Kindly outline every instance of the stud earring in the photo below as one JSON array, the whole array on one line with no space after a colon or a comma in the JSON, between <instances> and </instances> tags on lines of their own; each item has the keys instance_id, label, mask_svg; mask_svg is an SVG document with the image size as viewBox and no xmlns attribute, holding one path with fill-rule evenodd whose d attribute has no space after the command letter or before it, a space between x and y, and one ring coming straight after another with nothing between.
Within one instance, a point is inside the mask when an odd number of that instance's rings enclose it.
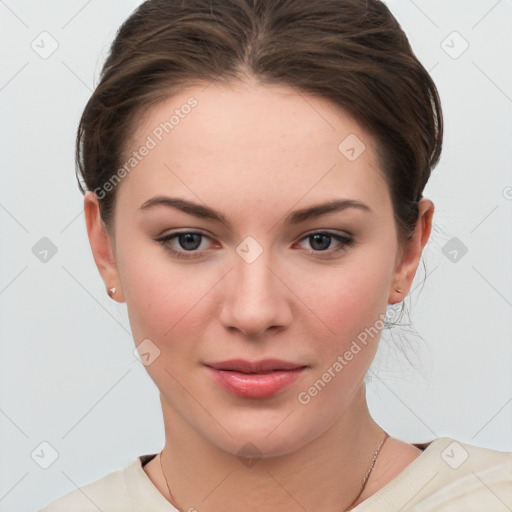
<instances>
[{"instance_id":1,"label":"stud earring","mask_svg":"<svg viewBox=\"0 0 512 512\"><path fill-rule=\"evenodd\" d=\"M114 286L112 289L111 287L108 291L109 295L114 295L116 291L116 289Z\"/></svg>"}]
</instances>

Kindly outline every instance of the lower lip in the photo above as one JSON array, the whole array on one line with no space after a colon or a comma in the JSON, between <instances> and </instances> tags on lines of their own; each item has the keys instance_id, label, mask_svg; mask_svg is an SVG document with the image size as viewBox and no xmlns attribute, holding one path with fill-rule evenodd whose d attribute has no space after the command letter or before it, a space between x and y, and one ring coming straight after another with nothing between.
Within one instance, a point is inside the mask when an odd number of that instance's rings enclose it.
<instances>
[{"instance_id":1,"label":"lower lip","mask_svg":"<svg viewBox=\"0 0 512 512\"><path fill-rule=\"evenodd\" d=\"M219 370L209 367L207 367L213 378L227 391L237 396L247 398L269 398L279 393L289 386L299 378L306 368L303 367L292 370L273 371L265 374L247 374L235 371Z\"/></svg>"}]
</instances>

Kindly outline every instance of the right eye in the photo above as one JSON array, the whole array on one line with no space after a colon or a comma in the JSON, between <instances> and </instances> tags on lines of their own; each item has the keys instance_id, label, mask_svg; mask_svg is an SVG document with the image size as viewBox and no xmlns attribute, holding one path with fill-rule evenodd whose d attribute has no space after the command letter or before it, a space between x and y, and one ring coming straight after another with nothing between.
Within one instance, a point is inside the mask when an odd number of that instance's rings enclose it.
<instances>
[{"instance_id":1,"label":"right eye","mask_svg":"<svg viewBox=\"0 0 512 512\"><path fill-rule=\"evenodd\" d=\"M204 238L210 239L204 233L191 231L182 231L171 233L155 240L159 243L172 255L181 258L196 258L204 256L197 250L200 246ZM176 240L177 243L171 243Z\"/></svg>"}]
</instances>

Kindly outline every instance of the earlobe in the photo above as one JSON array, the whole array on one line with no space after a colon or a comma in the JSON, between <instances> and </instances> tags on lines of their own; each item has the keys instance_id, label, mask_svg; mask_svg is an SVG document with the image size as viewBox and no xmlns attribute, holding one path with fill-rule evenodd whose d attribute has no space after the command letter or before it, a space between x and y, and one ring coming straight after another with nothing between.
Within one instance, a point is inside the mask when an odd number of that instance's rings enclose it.
<instances>
[{"instance_id":1,"label":"earlobe","mask_svg":"<svg viewBox=\"0 0 512 512\"><path fill-rule=\"evenodd\" d=\"M431 233L434 210L434 203L428 199L422 199L419 204L418 209L418 219L416 228L410 240L401 248L399 262L394 274L388 300L388 304L394 304L404 299L408 292L414 279L421 257L424 248L427 243Z\"/></svg>"},{"instance_id":2,"label":"earlobe","mask_svg":"<svg viewBox=\"0 0 512 512\"><path fill-rule=\"evenodd\" d=\"M122 292L119 274L112 246L113 242L104 223L101 218L98 200L93 192L88 191L84 198L84 213L89 241L95 262L99 272L105 284L108 294L115 300L119 302L124 302L124 296Z\"/></svg>"}]
</instances>

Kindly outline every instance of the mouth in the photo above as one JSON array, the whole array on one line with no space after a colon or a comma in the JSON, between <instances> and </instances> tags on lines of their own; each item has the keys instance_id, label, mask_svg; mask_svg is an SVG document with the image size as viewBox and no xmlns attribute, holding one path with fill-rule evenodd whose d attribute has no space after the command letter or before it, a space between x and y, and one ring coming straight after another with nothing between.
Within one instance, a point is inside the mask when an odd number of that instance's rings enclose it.
<instances>
[{"instance_id":1,"label":"mouth","mask_svg":"<svg viewBox=\"0 0 512 512\"><path fill-rule=\"evenodd\" d=\"M262 374L277 371L282 371L293 370L305 367L305 365L298 364L278 359L266 359L253 362L240 359L233 359L231 360L221 361L219 362L205 363L206 366L218 370L234 371L249 374Z\"/></svg>"},{"instance_id":2,"label":"mouth","mask_svg":"<svg viewBox=\"0 0 512 512\"><path fill-rule=\"evenodd\" d=\"M268 359L254 362L238 359L204 364L208 372L223 389L236 396L246 398L269 398L275 396L296 381L306 370L307 366L276 359Z\"/></svg>"}]
</instances>

